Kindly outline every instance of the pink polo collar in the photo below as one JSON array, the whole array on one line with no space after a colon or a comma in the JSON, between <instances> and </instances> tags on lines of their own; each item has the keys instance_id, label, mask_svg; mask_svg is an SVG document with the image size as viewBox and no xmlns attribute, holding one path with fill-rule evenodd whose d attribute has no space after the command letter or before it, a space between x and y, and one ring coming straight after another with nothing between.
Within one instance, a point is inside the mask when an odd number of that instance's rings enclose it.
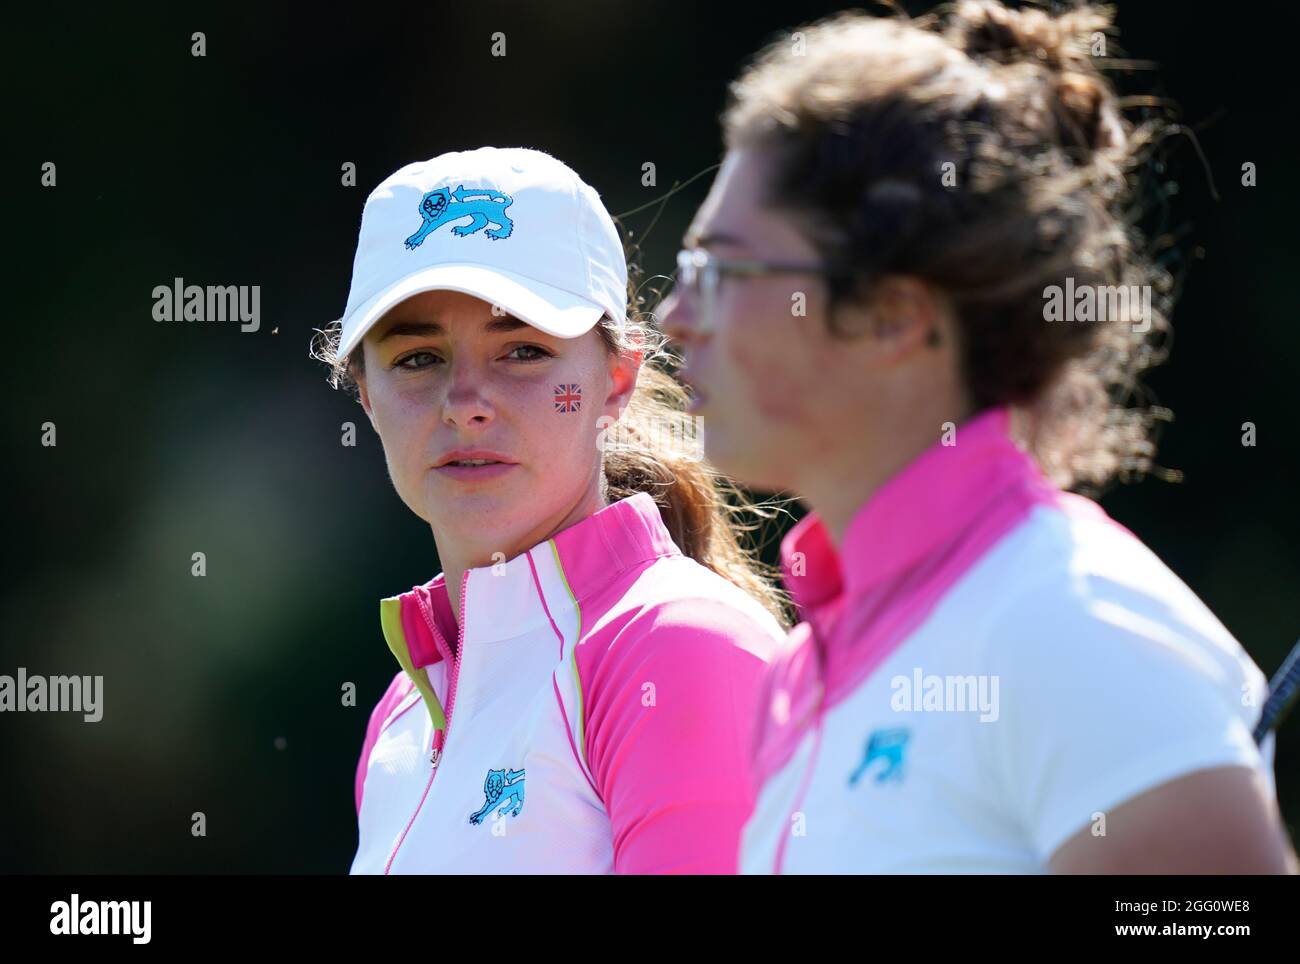
<instances>
[{"instance_id":1,"label":"pink polo collar","mask_svg":"<svg viewBox=\"0 0 1300 964\"><path fill-rule=\"evenodd\" d=\"M508 583L515 568L526 575L532 554L533 565L546 565L552 556L551 541L569 589L579 602L636 565L664 555L681 554L663 522L659 508L650 494L642 492L608 505L505 563L502 585ZM428 582L401 594L401 621L406 642L414 668L426 667L442 659L451 659L458 630L442 572ZM490 574L492 566L473 568L470 573ZM520 626L536 613L519 612ZM475 577L475 584L493 586L493 581Z\"/></svg>"},{"instance_id":2,"label":"pink polo collar","mask_svg":"<svg viewBox=\"0 0 1300 964\"><path fill-rule=\"evenodd\" d=\"M993 502L1016 490L1035 501L1052 498L1058 491L1045 479L1033 458L1018 447L1009 435L1010 413L1004 406L985 410L956 427L954 446L937 442L875 492L851 519L838 552L826 527L815 511L806 516L783 538L781 554L786 586L803 614L817 622L817 614L833 606L843 596L855 596L871 590L902 574L976 523Z\"/></svg>"}]
</instances>

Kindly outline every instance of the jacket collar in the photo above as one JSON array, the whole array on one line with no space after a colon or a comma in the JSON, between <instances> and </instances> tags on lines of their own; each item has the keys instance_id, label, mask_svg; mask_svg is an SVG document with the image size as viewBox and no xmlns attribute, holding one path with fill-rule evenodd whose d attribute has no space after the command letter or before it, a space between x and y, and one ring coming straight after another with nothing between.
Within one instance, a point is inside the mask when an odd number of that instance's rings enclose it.
<instances>
[{"instance_id":1,"label":"jacket collar","mask_svg":"<svg viewBox=\"0 0 1300 964\"><path fill-rule=\"evenodd\" d=\"M514 638L547 624L558 606L575 606L629 569L660 556L680 554L650 493L639 493L605 507L506 562L467 570L464 577L467 590L462 607L462 632L457 628L443 573L401 594L381 600L381 623L387 643L400 664L419 685L420 670L442 659L452 660L456 642L466 636L484 642ZM551 613L538 601L538 581L566 586L566 600L550 600Z\"/></svg>"},{"instance_id":2,"label":"jacket collar","mask_svg":"<svg viewBox=\"0 0 1300 964\"><path fill-rule=\"evenodd\" d=\"M934 444L874 493L854 515L846 529L838 552L827 528L815 512L809 513L783 538L781 554L786 586L802 614L820 631L844 599L878 588L934 553L978 521L991 504L1014 490L1044 494L1053 490L1030 455L1019 449L1009 435L1010 411L1005 406L982 411L957 427L955 445Z\"/></svg>"}]
</instances>

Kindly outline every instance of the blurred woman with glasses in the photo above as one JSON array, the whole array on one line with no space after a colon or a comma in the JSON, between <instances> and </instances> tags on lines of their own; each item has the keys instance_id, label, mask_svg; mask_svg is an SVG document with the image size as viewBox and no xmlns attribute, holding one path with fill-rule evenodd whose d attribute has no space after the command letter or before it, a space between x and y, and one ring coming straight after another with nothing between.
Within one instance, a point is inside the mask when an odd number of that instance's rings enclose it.
<instances>
[{"instance_id":1,"label":"blurred woman with glasses","mask_svg":"<svg viewBox=\"0 0 1300 964\"><path fill-rule=\"evenodd\" d=\"M912 21L843 14L773 44L735 81L723 124L728 153L686 240L676 289L661 311L666 332L680 343L711 460L753 488L796 492L812 510L783 541L785 580L804 619L771 669L753 748L759 800L742 838L744 872L1112 872L1261 873L1295 866L1274 798L1271 737L1259 748L1252 737L1266 681L1240 645L1194 594L1132 534L1070 488L1094 487L1150 467L1152 412L1128 406L1139 373L1158 360L1165 278L1124 213L1133 168L1154 128L1124 119L1115 91L1094 65L1093 50L1110 26L1109 13L1083 5L1059 16L967 0L944 16Z\"/></svg>"}]
</instances>

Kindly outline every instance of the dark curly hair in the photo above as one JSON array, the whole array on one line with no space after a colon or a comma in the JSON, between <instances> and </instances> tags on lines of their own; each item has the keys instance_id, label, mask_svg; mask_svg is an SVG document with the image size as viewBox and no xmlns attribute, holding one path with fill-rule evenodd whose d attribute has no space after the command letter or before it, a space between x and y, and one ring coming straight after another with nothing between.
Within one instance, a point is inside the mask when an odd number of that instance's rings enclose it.
<instances>
[{"instance_id":1,"label":"dark curly hair","mask_svg":"<svg viewBox=\"0 0 1300 964\"><path fill-rule=\"evenodd\" d=\"M1115 477L1139 476L1151 468L1154 423L1164 410L1132 407L1141 372L1163 360L1173 278L1150 257L1133 213L1133 173L1165 126L1158 119L1130 122L1098 62L1113 23L1111 9L1081 4L1056 17L1038 9L1012 10L993 0L964 0L920 19L882 18L855 12L838 14L773 43L733 82L722 123L727 147L756 146L773 159L766 202L793 217L827 261L851 269L847 278L829 278L831 333L849 338L833 310L847 299L869 300L873 281L889 275L912 276L935 286L955 307L964 384L976 408L1012 405L1017 433L1057 485L1094 490ZM1047 321L1047 291L1068 281L1077 289L1147 291L1151 310L1137 327L1131 313L1107 322Z\"/></svg>"}]
</instances>

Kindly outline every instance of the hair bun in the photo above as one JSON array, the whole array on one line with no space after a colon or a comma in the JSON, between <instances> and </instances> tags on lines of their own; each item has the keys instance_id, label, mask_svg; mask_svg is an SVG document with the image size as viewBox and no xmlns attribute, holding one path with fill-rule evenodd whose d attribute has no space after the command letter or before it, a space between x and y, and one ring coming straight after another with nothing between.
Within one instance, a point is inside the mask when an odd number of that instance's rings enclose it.
<instances>
[{"instance_id":1,"label":"hair bun","mask_svg":"<svg viewBox=\"0 0 1300 964\"><path fill-rule=\"evenodd\" d=\"M1104 80L1095 73L1068 71L1062 74L1057 84L1057 100L1064 116L1065 126L1073 127L1081 144L1093 153L1122 149L1128 142L1113 94Z\"/></svg>"},{"instance_id":2,"label":"hair bun","mask_svg":"<svg viewBox=\"0 0 1300 964\"><path fill-rule=\"evenodd\" d=\"M1037 9L1012 10L996 0L960 0L948 23L947 40L974 60L988 60L999 66L1036 64L1056 75L1053 102L1063 141L1093 153L1122 148L1127 140L1113 90L1093 65L1090 50L1094 36L1112 25L1111 11L1084 5L1056 16Z\"/></svg>"},{"instance_id":3,"label":"hair bun","mask_svg":"<svg viewBox=\"0 0 1300 964\"><path fill-rule=\"evenodd\" d=\"M1053 69L1060 70L1090 66L1089 46L1092 35L1110 26L1111 18L1108 12L1095 8L1083 7L1055 16L1040 10L1013 10L994 0L963 0L957 6L950 22L949 41L973 58L988 58L1003 64L1035 60Z\"/></svg>"}]
</instances>

